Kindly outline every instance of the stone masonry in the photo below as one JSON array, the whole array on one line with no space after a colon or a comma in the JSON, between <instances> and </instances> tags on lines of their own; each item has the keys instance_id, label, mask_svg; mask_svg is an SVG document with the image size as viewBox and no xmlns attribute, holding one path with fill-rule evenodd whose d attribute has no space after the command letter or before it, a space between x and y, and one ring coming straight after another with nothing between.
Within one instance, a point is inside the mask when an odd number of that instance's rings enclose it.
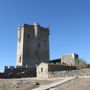
<instances>
[{"instance_id":1,"label":"stone masonry","mask_svg":"<svg viewBox=\"0 0 90 90\"><path fill-rule=\"evenodd\" d=\"M17 48L17 55L16 66L21 66L34 67L42 62L48 62L49 60L49 29L45 27L45 28L40 26L38 23L36 23L33 25L25 24L18 28L18 36L17 45L18 43Z\"/></svg>"},{"instance_id":2,"label":"stone masonry","mask_svg":"<svg viewBox=\"0 0 90 90\"><path fill-rule=\"evenodd\" d=\"M48 78L52 76L50 75L53 75L53 71L54 72L58 71L57 72L63 71L67 70L65 71L72 70L76 70L76 67L75 66L71 66L64 64L57 64L45 63L41 63L41 64L37 66L37 77L40 78ZM51 73L52 71L52 74L49 74Z\"/></svg>"},{"instance_id":3,"label":"stone masonry","mask_svg":"<svg viewBox=\"0 0 90 90\"><path fill-rule=\"evenodd\" d=\"M62 56L61 61L61 63L63 63L67 64L71 66L74 66L75 64L75 60L78 59L79 56L77 54L73 53L71 54L69 54Z\"/></svg>"}]
</instances>

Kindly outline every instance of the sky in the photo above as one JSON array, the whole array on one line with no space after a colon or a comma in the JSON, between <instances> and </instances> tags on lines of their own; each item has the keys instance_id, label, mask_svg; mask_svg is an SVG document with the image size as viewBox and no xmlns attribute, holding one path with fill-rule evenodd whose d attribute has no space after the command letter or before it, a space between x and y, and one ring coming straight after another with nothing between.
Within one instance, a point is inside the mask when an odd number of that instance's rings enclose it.
<instances>
[{"instance_id":1,"label":"sky","mask_svg":"<svg viewBox=\"0 0 90 90\"><path fill-rule=\"evenodd\" d=\"M69 53L76 53L78 54L80 58L84 59L86 62L90 63L90 0L0 0L0 71L3 71L4 66L15 66L16 64L16 59L17 41L17 27L21 26L23 24L32 24L36 22L39 22L41 26L48 27L49 25L50 33L50 60L54 59L61 58L61 56Z\"/></svg>"}]
</instances>

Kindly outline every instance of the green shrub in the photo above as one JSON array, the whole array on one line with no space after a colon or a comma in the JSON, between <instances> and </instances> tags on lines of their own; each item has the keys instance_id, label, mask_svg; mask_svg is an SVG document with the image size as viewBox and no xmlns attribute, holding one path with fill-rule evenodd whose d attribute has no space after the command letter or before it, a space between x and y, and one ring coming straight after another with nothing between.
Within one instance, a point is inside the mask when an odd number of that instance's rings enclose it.
<instances>
[{"instance_id":1,"label":"green shrub","mask_svg":"<svg viewBox=\"0 0 90 90\"><path fill-rule=\"evenodd\" d=\"M75 65L77 68L78 69L82 69L87 67L87 64L85 60L79 58L75 60Z\"/></svg>"}]
</instances>

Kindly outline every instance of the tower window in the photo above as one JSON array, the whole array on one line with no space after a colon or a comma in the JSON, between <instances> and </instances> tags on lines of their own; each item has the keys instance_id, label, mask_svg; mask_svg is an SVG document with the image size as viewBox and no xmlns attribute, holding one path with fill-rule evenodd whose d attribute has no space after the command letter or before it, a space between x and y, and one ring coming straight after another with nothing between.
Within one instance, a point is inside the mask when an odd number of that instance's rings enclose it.
<instances>
[{"instance_id":1,"label":"tower window","mask_svg":"<svg viewBox=\"0 0 90 90\"><path fill-rule=\"evenodd\" d=\"M41 68L41 72L43 72L43 68Z\"/></svg>"},{"instance_id":2,"label":"tower window","mask_svg":"<svg viewBox=\"0 0 90 90\"><path fill-rule=\"evenodd\" d=\"M20 55L19 61L21 64L21 57Z\"/></svg>"},{"instance_id":3,"label":"tower window","mask_svg":"<svg viewBox=\"0 0 90 90\"><path fill-rule=\"evenodd\" d=\"M38 47L41 47L40 43L39 45L38 43Z\"/></svg>"}]
</instances>

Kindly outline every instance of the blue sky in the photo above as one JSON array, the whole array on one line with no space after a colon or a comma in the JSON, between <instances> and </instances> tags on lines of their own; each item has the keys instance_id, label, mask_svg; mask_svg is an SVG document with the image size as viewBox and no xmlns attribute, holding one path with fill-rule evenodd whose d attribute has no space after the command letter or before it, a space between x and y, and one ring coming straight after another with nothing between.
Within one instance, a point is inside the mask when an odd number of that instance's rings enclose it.
<instances>
[{"instance_id":1,"label":"blue sky","mask_svg":"<svg viewBox=\"0 0 90 90\"><path fill-rule=\"evenodd\" d=\"M51 59L60 58L62 55L70 53L76 53L80 55L80 59L81 58L85 59L89 64L90 62L90 0L0 0L0 71L4 70L3 69L3 66L8 65L6 66L15 65L16 63L16 56L17 38L17 27L20 26L25 23L28 24L32 24L35 22L39 22L41 25L46 27L49 26L50 30L50 57Z\"/></svg>"}]
</instances>

